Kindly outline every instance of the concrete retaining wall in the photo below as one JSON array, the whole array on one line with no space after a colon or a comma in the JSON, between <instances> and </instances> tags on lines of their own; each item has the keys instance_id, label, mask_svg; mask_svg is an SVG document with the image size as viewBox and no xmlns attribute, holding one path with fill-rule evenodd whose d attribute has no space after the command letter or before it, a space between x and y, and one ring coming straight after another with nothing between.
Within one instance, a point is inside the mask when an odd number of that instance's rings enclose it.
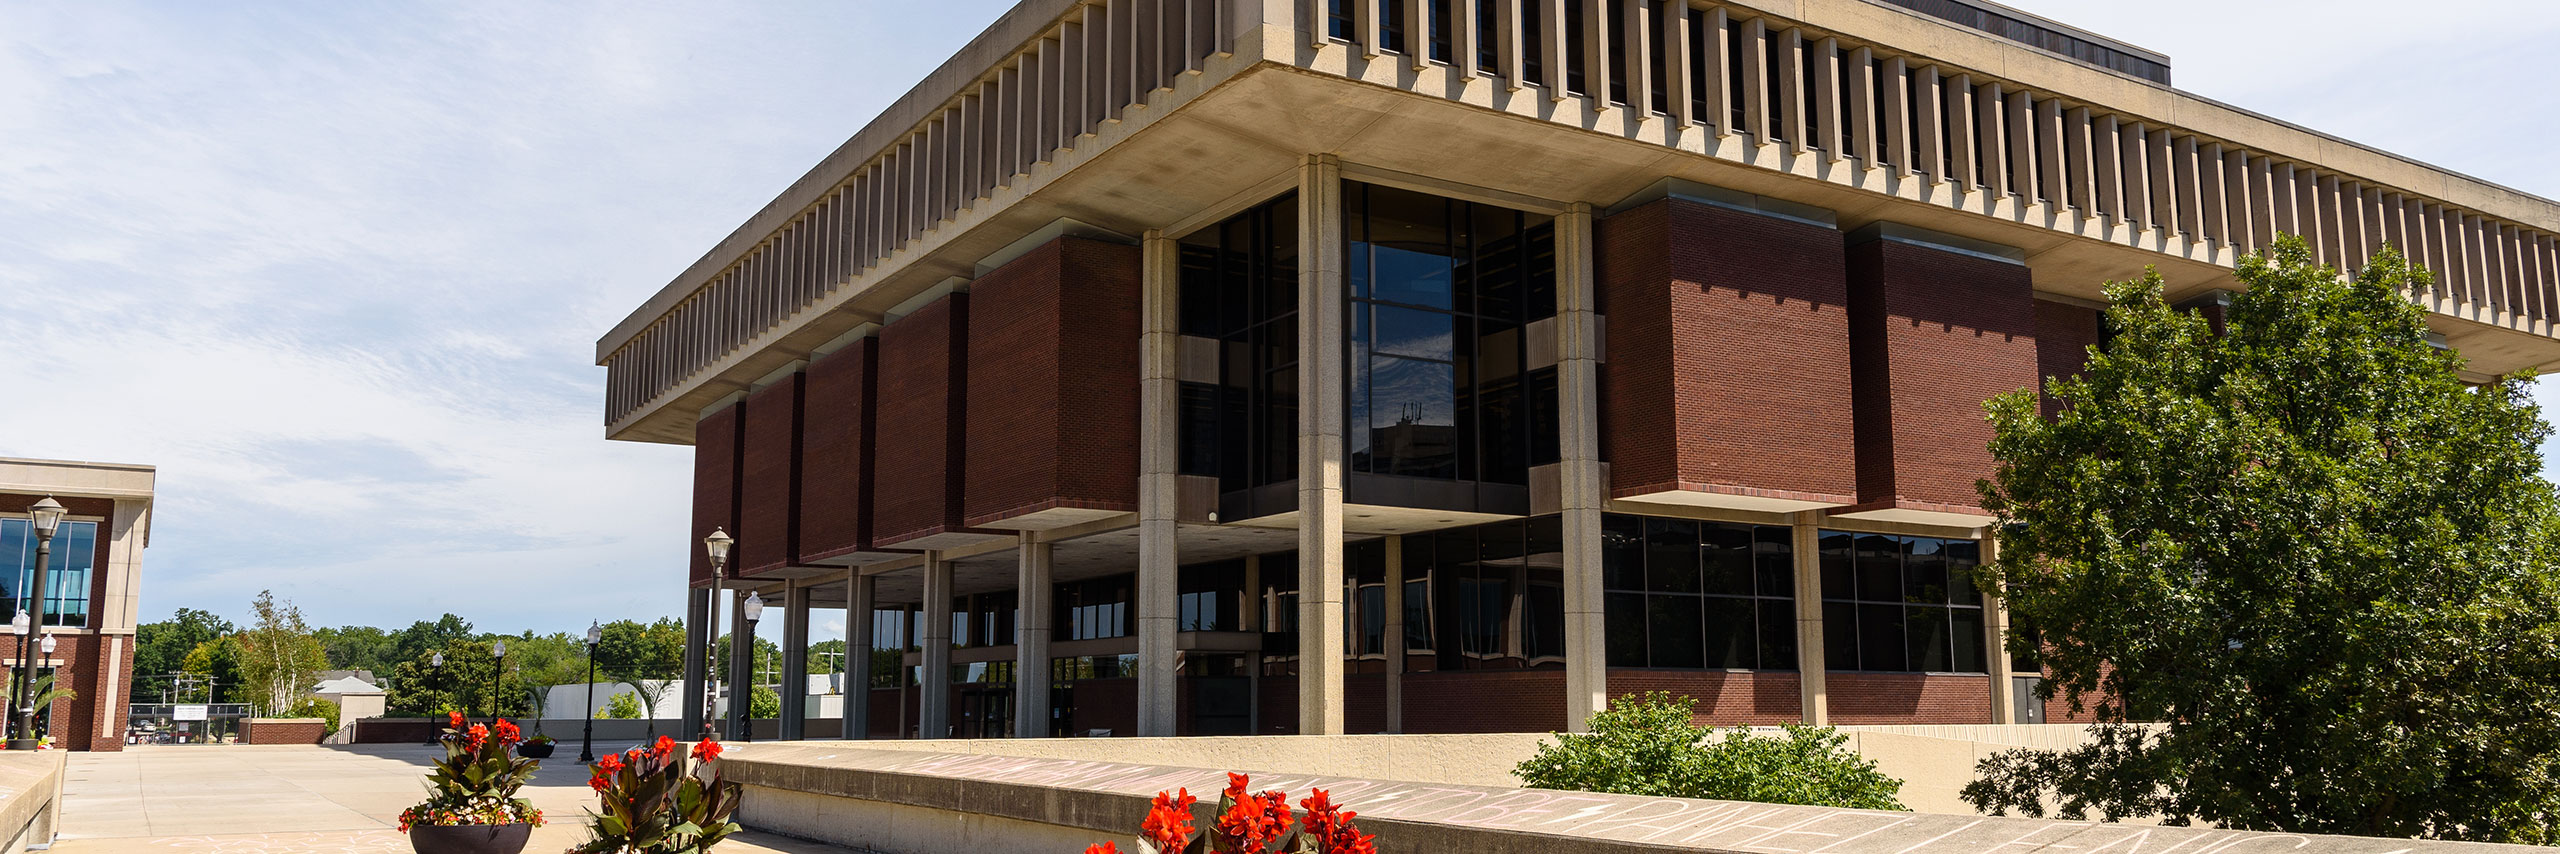
<instances>
[{"instance_id":1,"label":"concrete retaining wall","mask_svg":"<svg viewBox=\"0 0 2560 854\"><path fill-rule=\"evenodd\" d=\"M16 854L52 844L59 827L66 752L56 751L0 753L0 854Z\"/></svg>"},{"instance_id":2,"label":"concrete retaining wall","mask_svg":"<svg viewBox=\"0 0 2560 854\"><path fill-rule=\"evenodd\" d=\"M327 734L327 721L317 718L252 718L247 721L241 732L241 743L267 745L315 745L320 743Z\"/></svg>"},{"instance_id":3,"label":"concrete retaining wall","mask_svg":"<svg viewBox=\"0 0 2560 854\"><path fill-rule=\"evenodd\" d=\"M1381 851L1463 851L1475 854L1656 854L1672 851L1880 854L1952 854L1959 852L2173 851L2224 854L2308 850L2370 854L2464 850L2530 852L2537 848L1890 812L1629 796L1263 772L1255 774L1254 790L1282 789L1295 800L1318 788L1358 814L1361 830L1375 834ZM1227 783L1222 769L1041 757L847 748L849 741L736 744L718 770L748 787L738 819L749 827L894 854L959 851L975 854L1051 854L1110 839L1126 850L1154 792L1183 788L1212 800L1196 808L1195 825L1209 827L1216 793Z\"/></svg>"}]
</instances>

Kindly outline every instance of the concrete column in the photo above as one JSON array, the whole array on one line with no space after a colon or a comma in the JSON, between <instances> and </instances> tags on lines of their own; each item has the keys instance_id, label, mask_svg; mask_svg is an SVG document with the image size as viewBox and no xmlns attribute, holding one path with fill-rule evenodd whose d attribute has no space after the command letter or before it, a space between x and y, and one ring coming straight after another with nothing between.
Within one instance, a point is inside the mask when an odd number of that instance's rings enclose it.
<instances>
[{"instance_id":1,"label":"concrete column","mask_svg":"<svg viewBox=\"0 0 2560 854\"><path fill-rule=\"evenodd\" d=\"M1177 527L1179 480L1179 255L1177 242L1151 229L1142 239L1142 331L1140 344L1139 531L1136 603L1139 666L1136 726L1140 737L1173 736L1176 730L1176 674L1179 607L1179 565Z\"/></svg>"},{"instance_id":2,"label":"concrete column","mask_svg":"<svg viewBox=\"0 0 2560 854\"><path fill-rule=\"evenodd\" d=\"M919 738L948 738L950 733L950 697L952 568L939 551L926 551L924 557L923 603L918 613L922 671L918 706Z\"/></svg>"},{"instance_id":3,"label":"concrete column","mask_svg":"<svg viewBox=\"0 0 2560 854\"><path fill-rule=\"evenodd\" d=\"M744 620L744 603L749 591L738 589L731 591L726 607L729 612L729 644L725 683L728 687L730 705L723 716L730 728L725 737L735 740L747 738L752 719L752 703L756 681L753 666L754 637L751 626Z\"/></svg>"},{"instance_id":4,"label":"concrete column","mask_svg":"<svg viewBox=\"0 0 2560 854\"><path fill-rule=\"evenodd\" d=\"M805 738L807 694L807 658L811 604L811 590L795 581L786 589L783 606L784 622L778 692L780 703L777 735L780 740L800 740Z\"/></svg>"},{"instance_id":5,"label":"concrete column","mask_svg":"<svg viewBox=\"0 0 2560 854\"><path fill-rule=\"evenodd\" d=\"M1608 492L1599 451L1599 383L1600 337L1594 265L1594 217L1590 205L1576 202L1556 218L1558 370L1560 425L1559 488L1564 578L1567 731L1586 732L1589 717L1605 708L1607 700L1606 618L1602 566L1602 508Z\"/></svg>"},{"instance_id":6,"label":"concrete column","mask_svg":"<svg viewBox=\"0 0 2560 854\"><path fill-rule=\"evenodd\" d=\"M1798 669L1800 681L1802 721L1808 725L1828 726L1827 699L1827 678L1820 566L1819 536L1822 513L1808 511L1794 514L1792 536L1795 611L1797 616Z\"/></svg>"},{"instance_id":7,"label":"concrete column","mask_svg":"<svg viewBox=\"0 0 2560 854\"><path fill-rule=\"evenodd\" d=\"M1385 732L1401 733L1404 702L1401 676L1405 668L1404 607L1403 543L1401 536L1388 536L1384 542L1385 561L1383 598L1384 618L1383 652L1385 659Z\"/></svg>"},{"instance_id":8,"label":"concrete column","mask_svg":"<svg viewBox=\"0 0 2560 854\"><path fill-rule=\"evenodd\" d=\"M1054 545L1035 541L1032 533L1025 532L1019 549L1018 594L1019 609L1016 618L1015 737L1047 737L1049 731L1051 675L1049 646L1053 634L1052 611Z\"/></svg>"},{"instance_id":9,"label":"concrete column","mask_svg":"<svg viewBox=\"0 0 2560 854\"><path fill-rule=\"evenodd\" d=\"M1992 722L1996 724L2010 724L2021 723L2016 718L2016 685L2010 657L2004 648L2010 621L2005 606L2005 598L1996 590L1982 590L1985 618L1986 668L1989 678ZM1982 563L1987 565L1996 558L1997 541L1991 529L1985 528L1977 532Z\"/></svg>"},{"instance_id":10,"label":"concrete column","mask_svg":"<svg viewBox=\"0 0 2560 854\"><path fill-rule=\"evenodd\" d=\"M1250 555L1245 558L1243 577L1243 600L1240 604L1240 629L1250 632L1265 631L1261 555ZM1249 656L1246 671L1250 696L1255 700L1248 704L1248 732L1260 733L1260 681L1262 677L1262 664L1258 654Z\"/></svg>"},{"instance_id":11,"label":"concrete column","mask_svg":"<svg viewBox=\"0 0 2560 854\"><path fill-rule=\"evenodd\" d=\"M875 580L863 575L859 568L849 568L846 573L847 599L845 624L847 636L844 685L845 699L841 737L847 739L868 739L870 729L870 701L873 651Z\"/></svg>"},{"instance_id":12,"label":"concrete column","mask_svg":"<svg viewBox=\"0 0 2560 854\"><path fill-rule=\"evenodd\" d=\"M690 737L703 731L708 670L706 648L709 641L706 632L711 610L711 591L706 588L689 588L686 593L685 640L681 680L682 712L679 735Z\"/></svg>"},{"instance_id":13,"label":"concrete column","mask_svg":"<svg viewBox=\"0 0 2560 854\"><path fill-rule=\"evenodd\" d=\"M1345 393L1345 312L1340 165L1334 155L1310 155L1302 163L1299 186L1298 422L1299 604L1299 733L1330 736L1344 732L1343 498Z\"/></svg>"}]
</instances>

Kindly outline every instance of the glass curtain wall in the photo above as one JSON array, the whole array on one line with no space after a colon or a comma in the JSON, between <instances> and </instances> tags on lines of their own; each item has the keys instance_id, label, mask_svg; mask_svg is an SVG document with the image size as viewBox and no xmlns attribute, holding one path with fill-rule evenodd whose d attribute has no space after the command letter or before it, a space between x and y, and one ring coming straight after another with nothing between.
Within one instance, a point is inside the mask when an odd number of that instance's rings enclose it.
<instances>
[{"instance_id":1,"label":"glass curtain wall","mask_svg":"<svg viewBox=\"0 0 2560 854\"><path fill-rule=\"evenodd\" d=\"M90 575L94 567L98 542L97 521L60 521L52 542L42 598L43 626L86 627L88 623ZM0 519L0 597L6 597L5 609L0 609L0 620L12 619L29 603L38 546L30 519Z\"/></svg>"},{"instance_id":2,"label":"glass curtain wall","mask_svg":"<svg viewBox=\"0 0 2560 854\"><path fill-rule=\"evenodd\" d=\"M1555 314L1552 221L1515 211L1383 186L1346 182L1343 192L1349 329L1347 454L1354 473L1525 485L1530 465L1555 459L1553 366L1531 373L1526 362L1525 326Z\"/></svg>"},{"instance_id":3,"label":"glass curtain wall","mask_svg":"<svg viewBox=\"0 0 2560 854\"><path fill-rule=\"evenodd\" d=\"M1221 375L1216 383L1189 382L1182 387L1180 453L1182 473L1219 477L1222 493L1295 480L1297 384L1297 204L1293 193L1180 239L1179 292L1182 335L1219 341Z\"/></svg>"},{"instance_id":4,"label":"glass curtain wall","mask_svg":"<svg viewBox=\"0 0 2560 854\"><path fill-rule=\"evenodd\" d=\"M1987 669L1984 603L1972 580L1980 561L1980 544L1971 540L1824 531L1820 538L1826 668L1837 671L1982 673Z\"/></svg>"}]
</instances>

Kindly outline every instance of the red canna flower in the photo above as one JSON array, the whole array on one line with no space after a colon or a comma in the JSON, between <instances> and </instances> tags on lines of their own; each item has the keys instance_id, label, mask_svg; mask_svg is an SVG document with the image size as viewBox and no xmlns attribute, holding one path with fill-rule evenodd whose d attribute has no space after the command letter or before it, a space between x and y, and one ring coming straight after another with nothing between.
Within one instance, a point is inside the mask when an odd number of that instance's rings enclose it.
<instances>
[{"instance_id":1,"label":"red canna flower","mask_svg":"<svg viewBox=\"0 0 2560 854\"><path fill-rule=\"evenodd\" d=\"M1180 851L1197 831L1192 824L1193 817L1192 808L1198 801L1185 788L1176 793L1159 792L1152 803L1150 812L1143 822L1141 837L1155 844L1158 851Z\"/></svg>"},{"instance_id":2,"label":"red canna flower","mask_svg":"<svg viewBox=\"0 0 2560 854\"><path fill-rule=\"evenodd\" d=\"M665 758L674 752L676 744L670 736L661 735L656 742L650 749L652 756L658 758Z\"/></svg>"},{"instance_id":3,"label":"red canna flower","mask_svg":"<svg viewBox=\"0 0 2560 854\"><path fill-rule=\"evenodd\" d=\"M476 752L481 749L489 734L486 725L472 724L466 732L465 743L468 749Z\"/></svg>"},{"instance_id":4,"label":"red canna flower","mask_svg":"<svg viewBox=\"0 0 2560 854\"><path fill-rule=\"evenodd\" d=\"M512 746L521 742L522 738L520 728L514 723L501 719L496 723L495 734L502 745Z\"/></svg>"},{"instance_id":5,"label":"red canna flower","mask_svg":"<svg viewBox=\"0 0 2560 854\"><path fill-rule=\"evenodd\" d=\"M691 751L692 758L702 761L708 761L715 760L720 756L724 749L718 742L706 739L697 743Z\"/></svg>"},{"instance_id":6,"label":"red canna flower","mask_svg":"<svg viewBox=\"0 0 2560 854\"><path fill-rule=\"evenodd\" d=\"M1361 834L1352 823L1357 814L1332 803L1324 790L1314 790L1312 796L1300 802L1307 812L1304 822L1306 834L1316 842L1319 854L1375 854L1374 835Z\"/></svg>"},{"instance_id":7,"label":"red canna flower","mask_svg":"<svg viewBox=\"0 0 2560 854\"><path fill-rule=\"evenodd\" d=\"M1228 772L1229 784L1222 794L1223 799L1231 801L1240 801L1244 799L1246 790L1249 783L1249 776L1242 773Z\"/></svg>"},{"instance_id":8,"label":"red canna flower","mask_svg":"<svg viewBox=\"0 0 2560 854\"><path fill-rule=\"evenodd\" d=\"M1120 854L1114 842L1106 841L1089 846L1083 854Z\"/></svg>"},{"instance_id":9,"label":"red canna flower","mask_svg":"<svg viewBox=\"0 0 2560 854\"><path fill-rule=\"evenodd\" d=\"M464 717L460 712L456 711L448 712L448 719L449 727L456 730L461 730L464 726Z\"/></svg>"}]
</instances>

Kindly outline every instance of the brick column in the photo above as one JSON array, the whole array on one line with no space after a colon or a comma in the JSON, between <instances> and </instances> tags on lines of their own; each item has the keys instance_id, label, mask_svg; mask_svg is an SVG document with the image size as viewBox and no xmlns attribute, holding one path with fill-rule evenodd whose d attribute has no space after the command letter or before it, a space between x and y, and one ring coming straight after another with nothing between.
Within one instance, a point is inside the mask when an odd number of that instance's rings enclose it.
<instances>
[{"instance_id":1,"label":"brick column","mask_svg":"<svg viewBox=\"0 0 2560 854\"><path fill-rule=\"evenodd\" d=\"M846 573L847 594L846 617L846 650L844 688L845 701L840 737L846 739L865 739L869 738L874 626L874 580L863 575L859 568L847 568Z\"/></svg>"},{"instance_id":2,"label":"brick column","mask_svg":"<svg viewBox=\"0 0 2560 854\"><path fill-rule=\"evenodd\" d=\"M1345 457L1345 306L1340 164L1334 155L1309 155L1302 164L1299 183L1298 423L1299 607L1299 733L1310 735L1331 735L1344 733L1343 480Z\"/></svg>"},{"instance_id":3,"label":"brick column","mask_svg":"<svg viewBox=\"0 0 2560 854\"><path fill-rule=\"evenodd\" d=\"M1142 239L1139 444L1139 521L1136 613L1139 653L1137 732L1138 736L1173 736L1176 729L1176 652L1179 611L1179 568L1177 516L1179 485L1179 247L1175 241L1152 229ZM1045 721L1046 697L1041 702Z\"/></svg>"},{"instance_id":4,"label":"brick column","mask_svg":"<svg viewBox=\"0 0 2560 854\"><path fill-rule=\"evenodd\" d=\"M1047 737L1049 730L1051 675L1049 646L1052 635L1052 611L1054 544L1035 541L1033 533L1024 532L1018 550L1018 609L1016 618L1015 737ZM1140 705L1142 712L1147 708L1143 690ZM1141 668L1147 666L1143 651Z\"/></svg>"},{"instance_id":5,"label":"brick column","mask_svg":"<svg viewBox=\"0 0 2560 854\"><path fill-rule=\"evenodd\" d=\"M1593 213L1589 204L1575 203L1555 221L1557 315L1556 319L1560 423L1559 497L1562 515L1566 674L1566 728L1573 732L1587 731L1589 716L1605 708L1607 700L1606 619L1603 594L1601 518L1607 491L1599 450L1599 338Z\"/></svg>"}]
</instances>

